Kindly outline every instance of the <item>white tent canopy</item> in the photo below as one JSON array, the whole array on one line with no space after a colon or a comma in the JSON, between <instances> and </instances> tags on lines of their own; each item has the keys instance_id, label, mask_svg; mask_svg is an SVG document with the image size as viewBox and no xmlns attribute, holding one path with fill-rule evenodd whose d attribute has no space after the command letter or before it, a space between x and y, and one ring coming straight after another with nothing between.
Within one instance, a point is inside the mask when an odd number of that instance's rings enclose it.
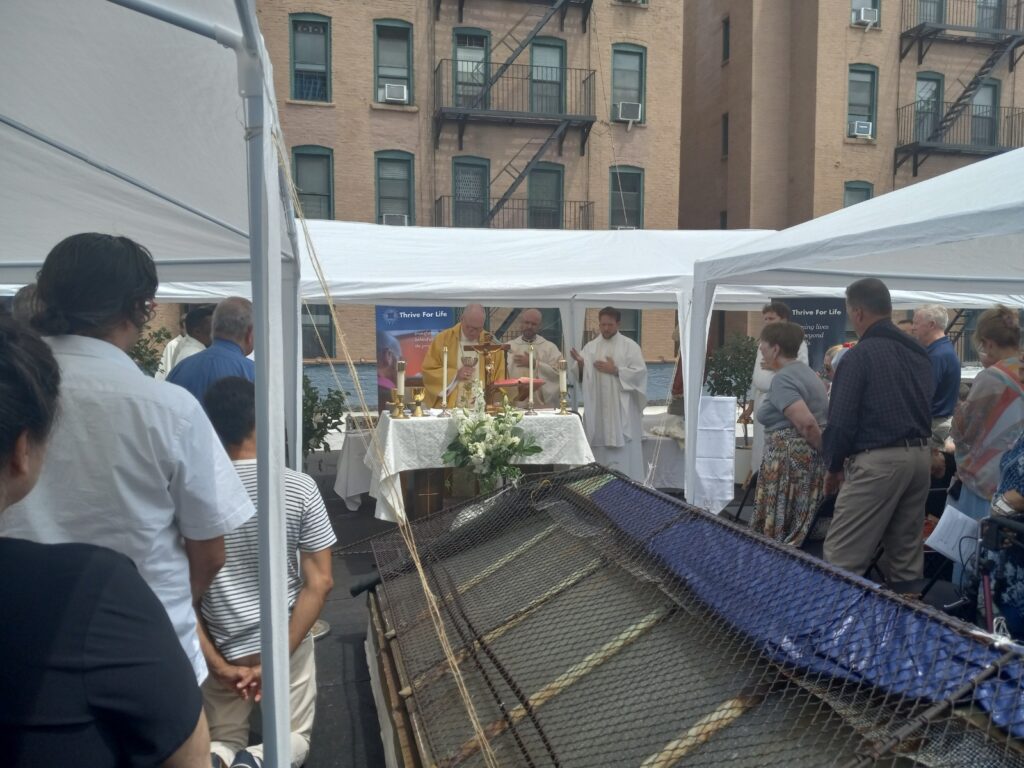
<instances>
[{"instance_id":1,"label":"white tent canopy","mask_svg":"<svg viewBox=\"0 0 1024 768\"><path fill-rule=\"evenodd\" d=\"M256 302L258 421L261 438L260 504L265 702L264 732L269 765L288 765L287 647L283 496L278 468L284 466L285 402L293 436L298 422L297 288L298 265L285 232L292 220L290 205L281 193L275 139L280 133L273 96L271 67L258 30L253 0L5 0L0 6L0 205L5 216L0 239L0 283L30 283L53 245L68 235L87 230L129 236L152 251L161 280L250 280ZM271 361L292 360L291 364L272 371Z\"/></svg>"},{"instance_id":2,"label":"white tent canopy","mask_svg":"<svg viewBox=\"0 0 1024 768\"><path fill-rule=\"evenodd\" d=\"M987 297L1024 307L1024 150L1016 150L804 223L723 255L696 262L688 360L685 389L689 393L701 392L708 320L717 288L772 285L840 289L854 280L869 276L881 278L891 289L949 297L944 303L967 306L988 304ZM696 489L689 499L699 505L701 501L696 466L687 452L687 489ZM687 440L696 440L697 397L687 398Z\"/></svg>"}]
</instances>

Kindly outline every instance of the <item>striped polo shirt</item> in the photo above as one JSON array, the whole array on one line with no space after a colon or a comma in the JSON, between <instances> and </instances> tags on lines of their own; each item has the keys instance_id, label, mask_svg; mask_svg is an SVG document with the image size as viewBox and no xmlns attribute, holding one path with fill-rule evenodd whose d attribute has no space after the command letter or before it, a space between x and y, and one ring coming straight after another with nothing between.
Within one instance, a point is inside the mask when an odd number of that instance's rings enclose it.
<instances>
[{"instance_id":1,"label":"striped polo shirt","mask_svg":"<svg viewBox=\"0 0 1024 768\"><path fill-rule=\"evenodd\" d=\"M202 599L201 611L213 643L227 661L260 652L259 539L256 515L225 537L225 564ZM316 552L332 547L336 540L322 497L313 479L307 475L285 468L284 480L287 550L288 603L290 612L303 585L299 563L299 552ZM253 459L232 462L254 505L257 500L257 462Z\"/></svg>"}]
</instances>

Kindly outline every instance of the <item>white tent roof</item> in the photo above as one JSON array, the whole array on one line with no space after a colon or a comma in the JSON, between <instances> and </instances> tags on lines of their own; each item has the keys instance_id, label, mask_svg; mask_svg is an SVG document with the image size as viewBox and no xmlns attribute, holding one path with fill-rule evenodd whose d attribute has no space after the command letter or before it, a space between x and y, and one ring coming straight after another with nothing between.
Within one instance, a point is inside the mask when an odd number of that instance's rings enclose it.
<instances>
[{"instance_id":1,"label":"white tent roof","mask_svg":"<svg viewBox=\"0 0 1024 768\"><path fill-rule=\"evenodd\" d=\"M48 252L62 237L87 230L130 236L151 250L162 280L249 280L248 204L245 136L236 53L212 40L117 5L97 0L52 2L5 0L0 11L0 209L4 212L3 253L0 259L0 283L31 283ZM158 4L169 11L196 16L220 28L225 39L243 37L239 14L231 0L166 0Z\"/></svg>"},{"instance_id":2,"label":"white tent roof","mask_svg":"<svg viewBox=\"0 0 1024 768\"><path fill-rule=\"evenodd\" d=\"M843 286L860 277L873 276L883 279L891 289L948 293L1024 294L1024 149L985 160L921 183L906 187L777 233L769 239L745 245L695 267L696 280L735 285Z\"/></svg>"},{"instance_id":3,"label":"white tent roof","mask_svg":"<svg viewBox=\"0 0 1024 768\"><path fill-rule=\"evenodd\" d=\"M533 304L553 305L568 300L676 306L680 290L688 294L696 260L762 239L771 232L762 230L701 231L653 230L615 231L518 230L379 226L372 224L309 219L306 225L331 298L340 303L461 304L476 301L500 305ZM217 285L193 282L167 285L161 293L164 299L212 299L247 289L243 284ZM301 241L303 279L300 290L303 298L315 302L325 297L305 243Z\"/></svg>"},{"instance_id":4,"label":"white tent roof","mask_svg":"<svg viewBox=\"0 0 1024 768\"><path fill-rule=\"evenodd\" d=\"M881 277L899 299L899 291L924 292L944 303L963 306L986 306L998 301L1024 307L1024 150L1016 150L867 201L791 228L728 253L696 262L685 389L689 393L701 392L707 327L716 292L724 287L776 285L841 288L860 277ZM693 450L686 453L688 498L700 506L702 501ZM687 438L692 446L697 438L696 417L699 398L687 398Z\"/></svg>"}]
</instances>

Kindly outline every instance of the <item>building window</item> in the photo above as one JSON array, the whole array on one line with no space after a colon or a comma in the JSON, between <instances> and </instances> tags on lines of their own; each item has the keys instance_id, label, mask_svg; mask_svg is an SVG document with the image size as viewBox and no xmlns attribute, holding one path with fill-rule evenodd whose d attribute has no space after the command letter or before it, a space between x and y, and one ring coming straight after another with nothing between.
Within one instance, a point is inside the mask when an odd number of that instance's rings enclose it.
<instances>
[{"instance_id":1,"label":"building window","mask_svg":"<svg viewBox=\"0 0 1024 768\"><path fill-rule=\"evenodd\" d=\"M943 107L944 80L942 74L931 72L922 72L917 74L915 89L914 132L914 140L920 142L929 141L937 128L942 115Z\"/></svg>"},{"instance_id":2,"label":"building window","mask_svg":"<svg viewBox=\"0 0 1024 768\"><path fill-rule=\"evenodd\" d=\"M851 0L851 22L856 24L860 22L861 15L860 10L867 9L878 11L880 0Z\"/></svg>"},{"instance_id":3,"label":"building window","mask_svg":"<svg viewBox=\"0 0 1024 768\"><path fill-rule=\"evenodd\" d=\"M453 157L452 198L452 227L483 227L489 210L489 161L483 158L469 157Z\"/></svg>"},{"instance_id":4,"label":"building window","mask_svg":"<svg viewBox=\"0 0 1024 768\"><path fill-rule=\"evenodd\" d=\"M724 230L728 228L728 215L727 210L721 210L719 213L719 229Z\"/></svg>"},{"instance_id":5,"label":"building window","mask_svg":"<svg viewBox=\"0 0 1024 768\"><path fill-rule=\"evenodd\" d=\"M530 108L532 112L548 114L561 114L565 112L565 41L553 38L535 38L531 50Z\"/></svg>"},{"instance_id":6,"label":"building window","mask_svg":"<svg viewBox=\"0 0 1024 768\"><path fill-rule=\"evenodd\" d=\"M646 118L645 98L646 60L646 51L643 47L629 44L614 44L612 51L612 120L628 120L632 115L628 111L622 111L619 106L623 103L640 105L638 122L644 122Z\"/></svg>"},{"instance_id":7,"label":"building window","mask_svg":"<svg viewBox=\"0 0 1024 768\"><path fill-rule=\"evenodd\" d=\"M375 28L375 86L377 102L404 103L413 104L412 51L412 25L404 21L392 20L376 20L374 24ZM401 100L404 86L404 102ZM389 89L387 85L396 86Z\"/></svg>"},{"instance_id":8,"label":"building window","mask_svg":"<svg viewBox=\"0 0 1024 768\"><path fill-rule=\"evenodd\" d=\"M563 186L564 170L562 166L554 163L540 162L530 173L527 180L528 188L527 192L528 202L527 228L535 229L563 229Z\"/></svg>"},{"instance_id":9,"label":"building window","mask_svg":"<svg viewBox=\"0 0 1024 768\"><path fill-rule=\"evenodd\" d=\"M641 311L636 309L620 309L621 317L619 328L619 333L626 337L631 339L639 344L641 337Z\"/></svg>"},{"instance_id":10,"label":"building window","mask_svg":"<svg viewBox=\"0 0 1024 768\"><path fill-rule=\"evenodd\" d=\"M856 64L850 66L848 84L848 136L854 136L860 133L864 133L866 137L875 138L877 134L876 119L877 68L870 65Z\"/></svg>"},{"instance_id":11,"label":"building window","mask_svg":"<svg viewBox=\"0 0 1024 768\"><path fill-rule=\"evenodd\" d=\"M303 358L312 358L335 357L335 346L334 325L329 306L323 305L304 304L301 313L301 332L302 354Z\"/></svg>"},{"instance_id":12,"label":"building window","mask_svg":"<svg viewBox=\"0 0 1024 768\"><path fill-rule=\"evenodd\" d=\"M729 113L724 113L721 117L721 135L720 139L721 147L721 154L723 158L727 157L729 153Z\"/></svg>"},{"instance_id":13,"label":"building window","mask_svg":"<svg viewBox=\"0 0 1024 768\"><path fill-rule=\"evenodd\" d=\"M303 216L308 219L333 219L333 154L331 149L321 146L305 145L293 147L293 175Z\"/></svg>"},{"instance_id":14,"label":"building window","mask_svg":"<svg viewBox=\"0 0 1024 768\"><path fill-rule=\"evenodd\" d=\"M731 30L729 17L725 17L722 21L721 27L722 41L722 61L725 62L729 60L730 56L730 34Z\"/></svg>"},{"instance_id":15,"label":"building window","mask_svg":"<svg viewBox=\"0 0 1024 768\"><path fill-rule=\"evenodd\" d=\"M612 229L627 228L643 229L643 198L644 172L641 168L630 166L613 166L610 170L610 205L609 224Z\"/></svg>"},{"instance_id":16,"label":"building window","mask_svg":"<svg viewBox=\"0 0 1024 768\"><path fill-rule=\"evenodd\" d=\"M297 100L329 102L331 97L330 68L330 21L328 17L312 14L294 14L289 17L291 29L292 98Z\"/></svg>"},{"instance_id":17,"label":"building window","mask_svg":"<svg viewBox=\"0 0 1024 768\"><path fill-rule=\"evenodd\" d=\"M489 50L490 34L483 30L456 29L454 33L454 46L453 65L455 106L469 108L475 105L487 109L486 101L478 105L476 103L488 79L489 73Z\"/></svg>"},{"instance_id":18,"label":"building window","mask_svg":"<svg viewBox=\"0 0 1024 768\"><path fill-rule=\"evenodd\" d=\"M999 82L991 79L985 81L979 88L972 99L971 112L971 128L970 137L972 145L989 147L997 145L997 126L996 117L998 113L999 91Z\"/></svg>"},{"instance_id":19,"label":"building window","mask_svg":"<svg viewBox=\"0 0 1024 768\"><path fill-rule=\"evenodd\" d=\"M850 181L845 183L844 188L844 193L843 208L848 207L868 200L873 197L873 184L863 181Z\"/></svg>"},{"instance_id":20,"label":"building window","mask_svg":"<svg viewBox=\"0 0 1024 768\"><path fill-rule=\"evenodd\" d=\"M414 156L408 152L388 150L375 153L376 169L376 207L377 223L392 225L413 225L415 221L414 198Z\"/></svg>"}]
</instances>

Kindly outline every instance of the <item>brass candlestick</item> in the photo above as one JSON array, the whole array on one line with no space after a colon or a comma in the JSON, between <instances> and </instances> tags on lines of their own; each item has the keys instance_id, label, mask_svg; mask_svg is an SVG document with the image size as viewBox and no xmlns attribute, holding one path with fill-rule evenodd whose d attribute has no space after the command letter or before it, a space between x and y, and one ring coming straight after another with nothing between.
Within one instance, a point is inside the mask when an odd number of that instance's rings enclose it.
<instances>
[{"instance_id":1,"label":"brass candlestick","mask_svg":"<svg viewBox=\"0 0 1024 768\"><path fill-rule=\"evenodd\" d=\"M570 412L568 410L568 400L566 391L562 391L560 394L560 410L558 411L559 415L570 415Z\"/></svg>"},{"instance_id":2,"label":"brass candlestick","mask_svg":"<svg viewBox=\"0 0 1024 768\"><path fill-rule=\"evenodd\" d=\"M424 399L425 393L423 387L415 387L412 391L414 406L412 413L412 417L423 417L424 413L422 408L422 404Z\"/></svg>"},{"instance_id":3,"label":"brass candlestick","mask_svg":"<svg viewBox=\"0 0 1024 768\"><path fill-rule=\"evenodd\" d=\"M568 415L567 380L567 364L566 359L562 358L558 360L556 367L559 373L560 405L559 415Z\"/></svg>"},{"instance_id":4,"label":"brass candlestick","mask_svg":"<svg viewBox=\"0 0 1024 768\"><path fill-rule=\"evenodd\" d=\"M404 412L404 401L397 388L393 388L392 391L391 415L392 419L403 419L407 418Z\"/></svg>"}]
</instances>

